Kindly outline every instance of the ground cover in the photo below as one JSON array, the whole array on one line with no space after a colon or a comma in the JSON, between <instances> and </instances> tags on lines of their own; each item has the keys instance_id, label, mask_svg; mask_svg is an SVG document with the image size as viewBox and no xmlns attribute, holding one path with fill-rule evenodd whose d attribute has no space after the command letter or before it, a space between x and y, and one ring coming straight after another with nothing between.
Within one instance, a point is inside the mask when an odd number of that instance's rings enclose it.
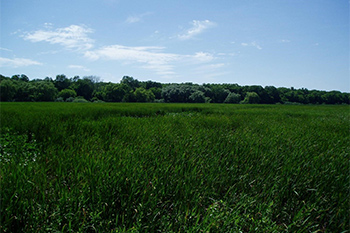
<instances>
[{"instance_id":1,"label":"ground cover","mask_svg":"<svg viewBox=\"0 0 350 233\"><path fill-rule=\"evenodd\" d=\"M0 171L1 181L1 232L46 232L50 231L77 232L279 232L341 232L349 229L349 165L350 137L349 130L350 114L348 106L233 105L209 104L62 103L0 103L1 111Z\"/></svg>"}]
</instances>

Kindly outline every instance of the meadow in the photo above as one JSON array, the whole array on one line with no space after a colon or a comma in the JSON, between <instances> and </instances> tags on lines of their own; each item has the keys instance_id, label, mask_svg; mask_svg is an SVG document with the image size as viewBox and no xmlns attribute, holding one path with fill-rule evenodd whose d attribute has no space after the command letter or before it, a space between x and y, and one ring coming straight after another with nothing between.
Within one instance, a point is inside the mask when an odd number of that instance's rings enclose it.
<instances>
[{"instance_id":1,"label":"meadow","mask_svg":"<svg viewBox=\"0 0 350 233\"><path fill-rule=\"evenodd\" d=\"M133 103L2 103L0 104L1 112L0 171L1 192L0 201L1 232L348 232L350 219L349 208L349 190L350 113L349 106L305 105L296 106L278 105L189 104Z\"/></svg>"}]
</instances>

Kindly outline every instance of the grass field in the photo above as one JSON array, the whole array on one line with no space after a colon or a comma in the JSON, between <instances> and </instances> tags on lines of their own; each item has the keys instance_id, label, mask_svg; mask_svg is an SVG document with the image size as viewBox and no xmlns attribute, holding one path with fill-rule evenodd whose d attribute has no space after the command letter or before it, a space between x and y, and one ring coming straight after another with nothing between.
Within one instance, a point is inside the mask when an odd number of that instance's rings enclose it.
<instances>
[{"instance_id":1,"label":"grass field","mask_svg":"<svg viewBox=\"0 0 350 233\"><path fill-rule=\"evenodd\" d=\"M1 103L1 145L0 149L1 187L1 232L8 232L324 232L348 232L350 219L349 208L349 191L350 111L349 106L236 105L204 104L121 104L37 103Z\"/></svg>"}]
</instances>

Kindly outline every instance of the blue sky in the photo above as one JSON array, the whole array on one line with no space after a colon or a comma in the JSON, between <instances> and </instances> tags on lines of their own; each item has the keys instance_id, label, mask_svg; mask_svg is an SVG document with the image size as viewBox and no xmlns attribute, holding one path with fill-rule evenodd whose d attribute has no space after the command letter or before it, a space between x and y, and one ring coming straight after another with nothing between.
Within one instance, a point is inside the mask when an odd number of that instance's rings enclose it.
<instances>
[{"instance_id":1,"label":"blue sky","mask_svg":"<svg viewBox=\"0 0 350 233\"><path fill-rule=\"evenodd\" d=\"M7 76L15 74L26 74L30 79L50 77L54 78L59 74L64 74L69 77L94 75L106 82L118 82L125 74L142 81L150 80L166 83L172 82L217 83L237 83L241 85L272 85L278 87L289 87L350 92L349 75L349 0L343 0L186 0L59 0L1 0L0 73Z\"/></svg>"}]
</instances>

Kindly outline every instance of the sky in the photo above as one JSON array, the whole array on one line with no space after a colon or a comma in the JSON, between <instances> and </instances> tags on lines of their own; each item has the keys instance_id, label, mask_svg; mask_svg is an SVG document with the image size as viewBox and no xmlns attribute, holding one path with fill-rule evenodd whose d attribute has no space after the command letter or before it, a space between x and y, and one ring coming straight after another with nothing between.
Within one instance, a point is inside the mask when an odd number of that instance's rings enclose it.
<instances>
[{"instance_id":1,"label":"sky","mask_svg":"<svg viewBox=\"0 0 350 233\"><path fill-rule=\"evenodd\" d=\"M118 83L124 75L131 76L141 81L151 80L163 83L174 83L191 82L200 84L207 83L236 83L240 85L253 85L315 89L320 90L350 92L349 67L349 0L182 0L23 0L0 0L1 19L0 24L0 74L7 76L18 74L26 74L30 79L51 77L55 80L56 75L64 74L68 77L98 76L102 81Z\"/></svg>"}]
</instances>

